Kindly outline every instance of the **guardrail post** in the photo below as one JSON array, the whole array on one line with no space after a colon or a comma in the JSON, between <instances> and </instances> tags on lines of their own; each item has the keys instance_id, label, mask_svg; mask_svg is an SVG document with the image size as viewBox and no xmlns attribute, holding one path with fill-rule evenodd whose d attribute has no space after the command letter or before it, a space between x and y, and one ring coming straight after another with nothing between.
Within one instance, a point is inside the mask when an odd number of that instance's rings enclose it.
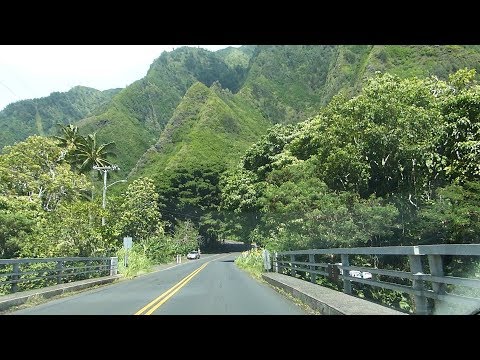
<instances>
[{"instance_id":1,"label":"guardrail post","mask_svg":"<svg viewBox=\"0 0 480 360\"><path fill-rule=\"evenodd\" d=\"M57 261L56 269L57 273L57 284L61 284L62 283L63 271L63 261Z\"/></svg>"},{"instance_id":2,"label":"guardrail post","mask_svg":"<svg viewBox=\"0 0 480 360\"><path fill-rule=\"evenodd\" d=\"M347 294L351 295L352 293L351 281L345 278L347 276L349 276L349 271L347 270L343 270L343 286L344 288L343 292ZM341 258L342 266L349 266L349 258L348 254L341 254Z\"/></svg>"},{"instance_id":3,"label":"guardrail post","mask_svg":"<svg viewBox=\"0 0 480 360\"><path fill-rule=\"evenodd\" d=\"M110 263L111 259L110 258L106 258L105 261L104 265L102 269L102 274L105 273L104 277L105 276L109 276L108 275L110 271Z\"/></svg>"},{"instance_id":4,"label":"guardrail post","mask_svg":"<svg viewBox=\"0 0 480 360\"><path fill-rule=\"evenodd\" d=\"M118 265L118 257L111 257L110 260L110 276L115 276L117 275Z\"/></svg>"},{"instance_id":5,"label":"guardrail post","mask_svg":"<svg viewBox=\"0 0 480 360\"><path fill-rule=\"evenodd\" d=\"M426 298L421 294L419 295L415 294L414 297L415 306L416 310L415 313L419 315L428 315L428 306L427 308L428 303ZM421 255L409 255L410 269L413 275L417 274L419 275L423 275L423 270L421 258ZM413 280L412 288L417 291L422 292L424 291L424 284L423 280Z\"/></svg>"},{"instance_id":6,"label":"guardrail post","mask_svg":"<svg viewBox=\"0 0 480 360\"><path fill-rule=\"evenodd\" d=\"M262 252L262 257L264 265L264 269L266 272L270 272L272 268L271 261L271 257L270 253L267 249L263 249Z\"/></svg>"},{"instance_id":7,"label":"guardrail post","mask_svg":"<svg viewBox=\"0 0 480 360\"><path fill-rule=\"evenodd\" d=\"M430 271L432 276L444 277L442 255L428 255L428 259ZM435 293L439 295L442 295L446 293L446 288L444 283L432 282L432 288ZM435 299L434 302L435 306L434 310L439 308L443 302L439 300Z\"/></svg>"},{"instance_id":8,"label":"guardrail post","mask_svg":"<svg viewBox=\"0 0 480 360\"><path fill-rule=\"evenodd\" d=\"M12 281L15 281L11 283L11 292L14 293L18 291L18 285L17 281L19 280L20 276L19 264L18 263L14 263L13 266L13 272L12 270L13 275L11 277Z\"/></svg>"},{"instance_id":9,"label":"guardrail post","mask_svg":"<svg viewBox=\"0 0 480 360\"><path fill-rule=\"evenodd\" d=\"M315 284L317 279L316 274L312 272L310 272L310 281ZM309 262L311 263L315 263L314 254L309 254ZM310 269L313 270L315 270L315 266L314 265L310 265Z\"/></svg>"},{"instance_id":10,"label":"guardrail post","mask_svg":"<svg viewBox=\"0 0 480 360\"><path fill-rule=\"evenodd\" d=\"M85 265L85 269L86 273L85 276L86 278L90 278L91 274L96 270L91 269L93 268L92 263L94 263L90 260L86 260Z\"/></svg>"},{"instance_id":11,"label":"guardrail post","mask_svg":"<svg viewBox=\"0 0 480 360\"><path fill-rule=\"evenodd\" d=\"M290 261L292 262L291 267L292 267L291 271L291 275L292 277L296 277L295 263L294 265L293 263L295 260L295 255L291 254L290 257Z\"/></svg>"},{"instance_id":12,"label":"guardrail post","mask_svg":"<svg viewBox=\"0 0 480 360\"><path fill-rule=\"evenodd\" d=\"M279 266L277 260L278 262L278 254L275 250L274 255L273 262L274 266L274 270L277 274L279 271Z\"/></svg>"}]
</instances>

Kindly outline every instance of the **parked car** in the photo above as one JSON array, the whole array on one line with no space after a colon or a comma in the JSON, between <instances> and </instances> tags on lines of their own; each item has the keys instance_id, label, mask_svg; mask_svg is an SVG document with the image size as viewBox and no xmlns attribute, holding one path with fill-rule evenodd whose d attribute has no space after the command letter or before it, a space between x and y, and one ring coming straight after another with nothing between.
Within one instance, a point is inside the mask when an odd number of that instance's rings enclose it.
<instances>
[{"instance_id":1,"label":"parked car","mask_svg":"<svg viewBox=\"0 0 480 360\"><path fill-rule=\"evenodd\" d=\"M197 251L192 251L187 254L187 259L199 259L200 257L200 253Z\"/></svg>"}]
</instances>

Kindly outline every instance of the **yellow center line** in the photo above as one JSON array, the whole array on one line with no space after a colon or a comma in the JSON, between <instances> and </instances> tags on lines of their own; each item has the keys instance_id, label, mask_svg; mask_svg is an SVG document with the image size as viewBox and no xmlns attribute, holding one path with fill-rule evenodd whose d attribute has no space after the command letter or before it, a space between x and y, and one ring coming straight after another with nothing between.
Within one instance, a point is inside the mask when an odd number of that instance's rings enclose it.
<instances>
[{"instance_id":1,"label":"yellow center line","mask_svg":"<svg viewBox=\"0 0 480 360\"><path fill-rule=\"evenodd\" d=\"M208 261L188 275L179 282L163 293L145 306L133 315L150 315L163 304L167 301L177 292L184 286L196 275L208 265L211 261L216 260L222 257L229 255L229 254Z\"/></svg>"}]
</instances>

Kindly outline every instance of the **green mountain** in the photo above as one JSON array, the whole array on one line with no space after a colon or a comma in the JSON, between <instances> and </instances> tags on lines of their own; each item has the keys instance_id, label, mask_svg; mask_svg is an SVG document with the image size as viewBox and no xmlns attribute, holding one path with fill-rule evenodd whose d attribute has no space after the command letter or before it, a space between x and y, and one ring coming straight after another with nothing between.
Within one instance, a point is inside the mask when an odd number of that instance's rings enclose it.
<instances>
[{"instance_id":1,"label":"green mountain","mask_svg":"<svg viewBox=\"0 0 480 360\"><path fill-rule=\"evenodd\" d=\"M233 93L237 91L243 81L245 69L241 67L232 67L228 65L215 53L204 49L188 47L182 47L170 52L163 52L152 64L145 77L135 82L124 89L114 97L108 107L100 114L82 120L78 124L82 132L88 132L97 131L100 139L104 141L115 141L117 145L118 163L122 170L123 175L133 168L138 160L148 148L156 143L160 135L187 91L197 81L209 86L218 81L223 88L229 88Z\"/></svg>"},{"instance_id":2,"label":"green mountain","mask_svg":"<svg viewBox=\"0 0 480 360\"><path fill-rule=\"evenodd\" d=\"M114 89L103 91L81 86L77 86L66 92L54 92L46 97L19 101L8 105L0 113L0 149L7 145L11 145L17 141L21 141L31 135L50 135L57 132L56 123L69 124L93 114L95 109L109 102L112 98L121 89Z\"/></svg>"},{"instance_id":3,"label":"green mountain","mask_svg":"<svg viewBox=\"0 0 480 360\"><path fill-rule=\"evenodd\" d=\"M218 185L224 171L234 166L249 147L262 135L266 132L270 124L252 105L241 96L234 94L227 89L223 89L217 81L209 87L200 82L196 82L188 90L158 140L141 158L129 176L130 180L144 175L153 178L160 196L160 206L163 218L173 224L179 219L192 219L199 227L200 235L207 239L215 238L219 221L215 218L220 204L220 189Z\"/></svg>"},{"instance_id":4,"label":"green mountain","mask_svg":"<svg viewBox=\"0 0 480 360\"><path fill-rule=\"evenodd\" d=\"M217 81L209 88L198 81L189 88L157 142L141 157L131 174L134 175L139 172L143 175L158 178L162 173L180 168L219 166L225 169L235 163L248 147L266 131L271 124L242 97L235 95L227 89L223 89Z\"/></svg>"},{"instance_id":5,"label":"green mountain","mask_svg":"<svg viewBox=\"0 0 480 360\"><path fill-rule=\"evenodd\" d=\"M396 74L403 78L412 76L425 77L434 75L441 79L446 79L448 74L465 67L475 68L479 74L480 66L480 46L446 46L364 45L289 45L287 46L257 46L250 62L250 67L244 86L240 91L273 123L296 123L317 114L322 106L326 105L336 93L343 92L348 96L357 95L366 80L378 71Z\"/></svg>"},{"instance_id":6,"label":"green mountain","mask_svg":"<svg viewBox=\"0 0 480 360\"><path fill-rule=\"evenodd\" d=\"M31 134L50 134L54 132L53 125L57 122L67 123L76 121L82 133L97 132L101 142L116 141L118 157L116 161L122 170L119 176L156 172L158 167L181 160L176 152L181 150L182 157L191 150L196 153L196 146L175 147L167 153L163 144L172 132L172 127L179 128L178 134L190 134L188 129L183 130L190 122L180 121L182 107L191 107L194 100L185 97L191 87L198 82L209 88L217 81L222 89L229 89L234 103L227 103L232 114L232 122L239 122L240 118L235 109L241 104L247 113L262 124L258 129L278 123L298 123L319 113L335 94L343 91L348 97L357 94L367 78L379 71L392 73L402 77L415 76L423 77L434 75L443 80L448 74L465 67L474 68L480 73L480 46L331 45L248 45L237 48L231 47L214 52L194 47L185 47L162 53L152 64L145 77L135 82L118 92L98 92L78 87L67 93L53 93L50 97L11 104L0 114L0 146L20 140ZM220 161L238 155L239 149L229 146L223 150L222 156L213 156ZM211 102L211 113L222 112L223 102ZM182 142L186 143L192 139L184 138ZM245 143L251 140L245 135Z\"/></svg>"},{"instance_id":7,"label":"green mountain","mask_svg":"<svg viewBox=\"0 0 480 360\"><path fill-rule=\"evenodd\" d=\"M237 66L243 68L248 68L250 60L255 51L256 47L255 45L246 45L238 48L230 47L216 51L216 55L220 57L228 66L233 67Z\"/></svg>"}]
</instances>

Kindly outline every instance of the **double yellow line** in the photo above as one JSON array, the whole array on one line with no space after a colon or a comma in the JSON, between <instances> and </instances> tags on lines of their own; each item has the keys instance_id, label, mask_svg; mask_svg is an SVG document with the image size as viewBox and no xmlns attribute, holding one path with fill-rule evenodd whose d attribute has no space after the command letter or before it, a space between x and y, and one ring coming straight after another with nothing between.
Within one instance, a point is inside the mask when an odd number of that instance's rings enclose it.
<instances>
[{"instance_id":1,"label":"double yellow line","mask_svg":"<svg viewBox=\"0 0 480 360\"><path fill-rule=\"evenodd\" d=\"M180 281L168 290L152 301L144 307L135 313L134 315L150 315L163 304L167 301L177 292L184 286L196 275L208 265L211 261L208 261Z\"/></svg>"}]
</instances>

